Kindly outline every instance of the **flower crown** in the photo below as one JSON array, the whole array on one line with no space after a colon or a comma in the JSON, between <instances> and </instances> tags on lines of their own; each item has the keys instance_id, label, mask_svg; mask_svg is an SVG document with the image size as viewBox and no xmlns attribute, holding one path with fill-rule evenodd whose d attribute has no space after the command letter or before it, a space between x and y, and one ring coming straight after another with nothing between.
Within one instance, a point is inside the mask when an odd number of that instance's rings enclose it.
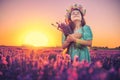
<instances>
[{"instance_id":1,"label":"flower crown","mask_svg":"<svg viewBox=\"0 0 120 80\"><path fill-rule=\"evenodd\" d=\"M68 18L69 16L72 11L76 9L80 10L80 11L83 15L84 16L86 12L86 9L83 9L82 5L79 5L75 4L69 7L71 8L65 10L67 11L67 12L65 16L68 20Z\"/></svg>"}]
</instances>

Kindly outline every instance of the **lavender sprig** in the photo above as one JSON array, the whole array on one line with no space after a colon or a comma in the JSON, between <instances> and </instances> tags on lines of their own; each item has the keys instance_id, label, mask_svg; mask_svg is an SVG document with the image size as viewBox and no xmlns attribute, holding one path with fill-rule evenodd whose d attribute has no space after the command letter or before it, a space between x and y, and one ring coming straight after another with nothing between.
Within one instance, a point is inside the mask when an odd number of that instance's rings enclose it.
<instances>
[{"instance_id":1,"label":"lavender sprig","mask_svg":"<svg viewBox=\"0 0 120 80\"><path fill-rule=\"evenodd\" d=\"M57 26L53 24L52 25L56 27L57 27L58 30L62 31L65 36L69 36L68 35L73 33L69 25L67 25L64 23L59 24L58 22L55 23L59 26Z\"/></svg>"}]
</instances>

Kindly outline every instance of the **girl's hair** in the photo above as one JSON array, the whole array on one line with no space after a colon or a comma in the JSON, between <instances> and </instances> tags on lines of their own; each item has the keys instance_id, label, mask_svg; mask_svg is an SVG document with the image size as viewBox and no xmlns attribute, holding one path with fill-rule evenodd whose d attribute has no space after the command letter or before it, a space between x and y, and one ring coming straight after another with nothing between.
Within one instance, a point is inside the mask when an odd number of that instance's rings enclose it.
<instances>
[{"instance_id":1,"label":"girl's hair","mask_svg":"<svg viewBox=\"0 0 120 80\"><path fill-rule=\"evenodd\" d=\"M68 24L73 31L75 27L75 25L72 21L71 19L71 15L72 11L77 10L80 12L82 18L81 23L82 28L86 23L84 17L83 18L83 14L79 9L75 8L77 9L72 10L69 15L68 18Z\"/></svg>"}]
</instances>

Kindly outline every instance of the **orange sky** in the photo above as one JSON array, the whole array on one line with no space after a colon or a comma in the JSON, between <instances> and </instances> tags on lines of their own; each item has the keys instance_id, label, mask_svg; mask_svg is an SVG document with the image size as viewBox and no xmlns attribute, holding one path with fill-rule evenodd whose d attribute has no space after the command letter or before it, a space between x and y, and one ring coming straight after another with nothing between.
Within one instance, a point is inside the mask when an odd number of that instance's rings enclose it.
<instances>
[{"instance_id":1,"label":"orange sky","mask_svg":"<svg viewBox=\"0 0 120 80\"><path fill-rule=\"evenodd\" d=\"M64 20L64 16L68 7L73 4L76 3L83 5L84 9L85 7L87 11L85 17L85 18L87 25L91 26L91 27L93 34L93 46L102 46L115 47L120 46L120 35L119 37L120 31L119 33L120 27L120 22L119 24L120 18L120 13L119 6L120 1L118 0L63 0L65 1L61 0L5 0L7 1L1 0L0 3L0 45L15 45L19 46L25 44L27 44L37 46L61 46L61 32L58 31L55 27L51 26L51 23L56 23L54 22L59 21L63 22Z\"/></svg>"}]
</instances>

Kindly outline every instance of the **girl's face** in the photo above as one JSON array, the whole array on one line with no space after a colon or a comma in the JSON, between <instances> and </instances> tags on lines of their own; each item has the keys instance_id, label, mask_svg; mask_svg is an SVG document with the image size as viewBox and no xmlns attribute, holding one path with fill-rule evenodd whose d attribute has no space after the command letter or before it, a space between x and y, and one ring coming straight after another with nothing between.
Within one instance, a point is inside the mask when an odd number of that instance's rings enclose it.
<instances>
[{"instance_id":1,"label":"girl's face","mask_svg":"<svg viewBox=\"0 0 120 80\"><path fill-rule=\"evenodd\" d=\"M81 21L82 19L81 13L77 10L73 10L71 13L71 19L73 22L76 21Z\"/></svg>"}]
</instances>

